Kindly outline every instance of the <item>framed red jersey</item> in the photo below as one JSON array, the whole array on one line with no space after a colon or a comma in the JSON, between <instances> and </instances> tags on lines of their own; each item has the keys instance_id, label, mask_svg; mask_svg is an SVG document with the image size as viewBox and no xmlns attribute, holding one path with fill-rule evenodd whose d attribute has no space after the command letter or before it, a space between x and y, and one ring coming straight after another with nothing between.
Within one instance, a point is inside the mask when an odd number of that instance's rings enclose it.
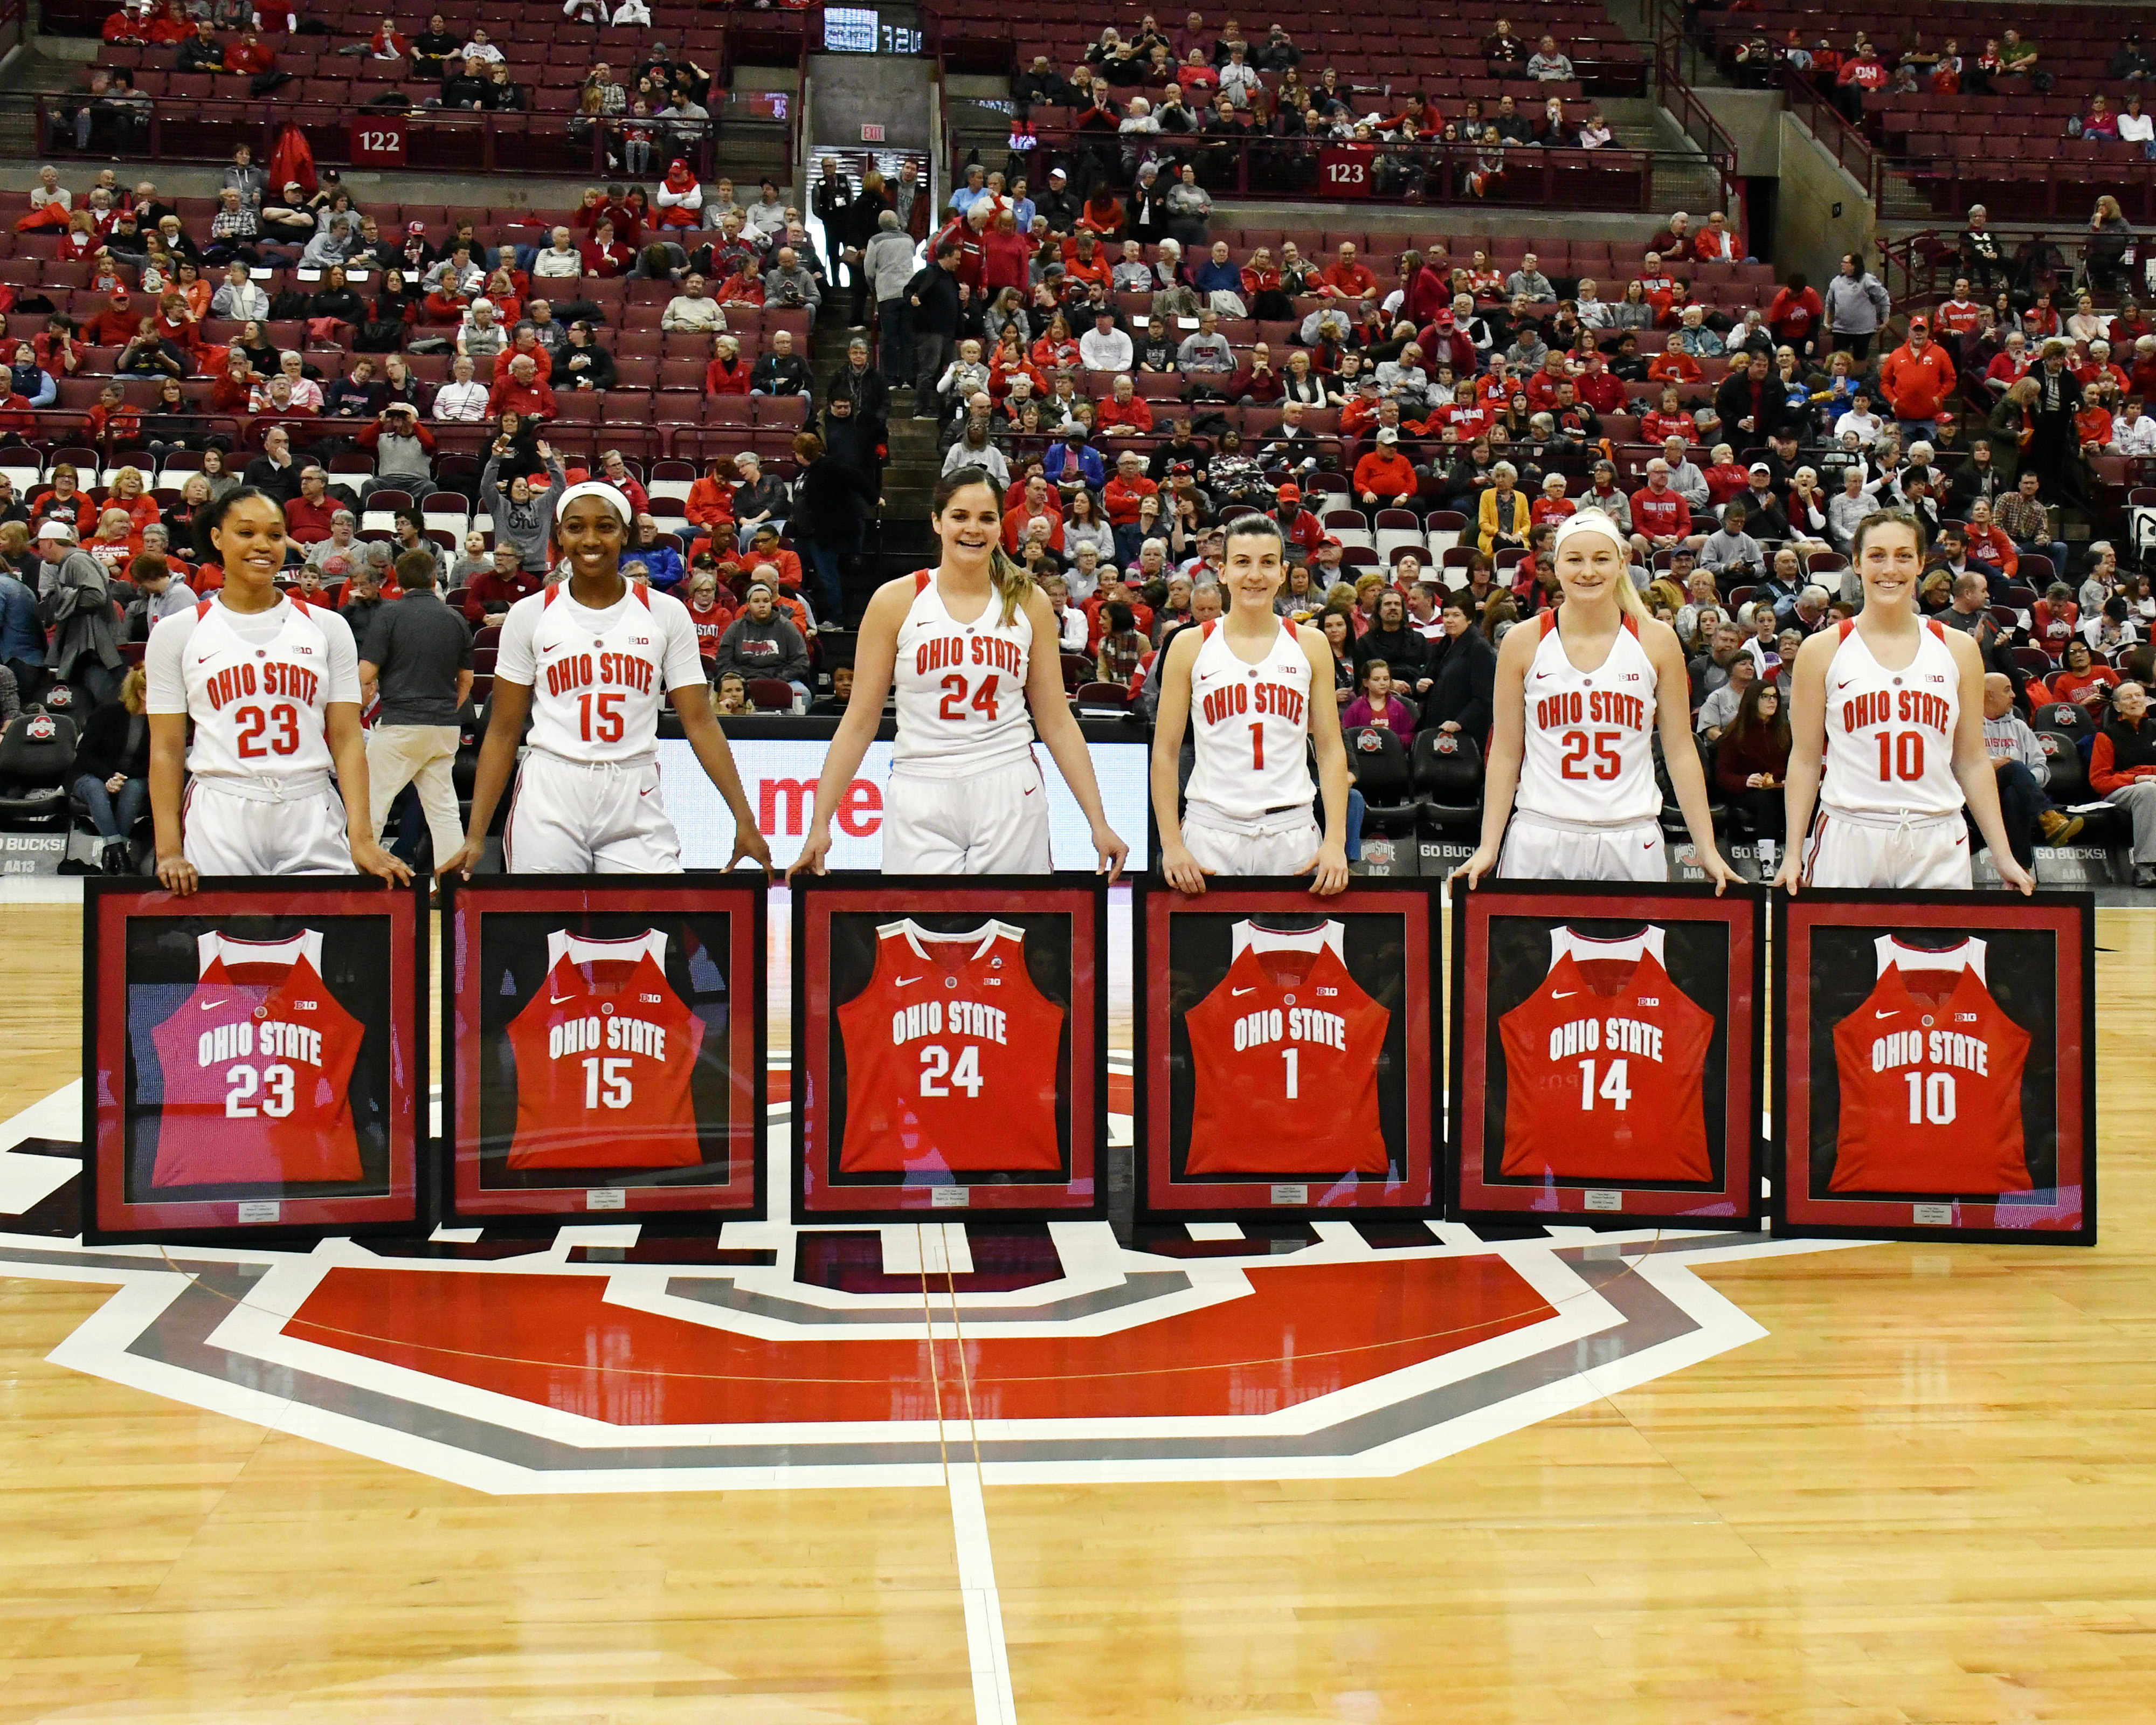
<instances>
[{"instance_id":1,"label":"framed red jersey","mask_svg":"<svg viewBox=\"0 0 2156 1725\"><path fill-rule=\"evenodd\" d=\"M948 877L829 878L796 882L793 906L794 1031L792 1106L795 1217L954 1213L1016 1220L1105 1215L1106 885L1055 876L968 886Z\"/></svg>"},{"instance_id":2,"label":"framed red jersey","mask_svg":"<svg viewBox=\"0 0 2156 1725\"><path fill-rule=\"evenodd\" d=\"M2092 1245L2097 1238L2093 900L2088 893L1815 891L1776 902L1774 929L1776 1021L1784 1027L1775 1076L1773 1210L1777 1234Z\"/></svg>"},{"instance_id":3,"label":"framed red jersey","mask_svg":"<svg viewBox=\"0 0 2156 1725\"><path fill-rule=\"evenodd\" d=\"M1447 1214L1471 1221L1533 1216L1603 1227L1676 1222L1688 1227L1753 1226L1760 1214L1764 900L1760 888L1735 888L1720 898L1703 886L1488 880L1453 897L1451 1142Z\"/></svg>"},{"instance_id":4,"label":"framed red jersey","mask_svg":"<svg viewBox=\"0 0 2156 1725\"><path fill-rule=\"evenodd\" d=\"M427 1192L420 1169L427 1084L425 886L405 891L341 877L213 880L187 900L133 880L94 879L85 881L84 1024L85 1240L90 1245L408 1232L420 1224Z\"/></svg>"},{"instance_id":5,"label":"framed red jersey","mask_svg":"<svg viewBox=\"0 0 2156 1725\"><path fill-rule=\"evenodd\" d=\"M1282 1218L1368 1211L1391 1221L1435 1214L1437 1127L1432 1053L1439 1046L1436 953L1429 894L1420 880L1358 877L1344 894L1317 900L1305 880L1216 880L1196 899L1149 880L1134 887L1134 1116L1138 1221Z\"/></svg>"},{"instance_id":6,"label":"framed red jersey","mask_svg":"<svg viewBox=\"0 0 2156 1725\"><path fill-rule=\"evenodd\" d=\"M444 917L445 1214L463 1224L557 1225L563 1216L605 1214L710 1224L761 1218L766 1202L761 1129L766 1118L766 884L761 874L667 876L480 876L452 890Z\"/></svg>"}]
</instances>

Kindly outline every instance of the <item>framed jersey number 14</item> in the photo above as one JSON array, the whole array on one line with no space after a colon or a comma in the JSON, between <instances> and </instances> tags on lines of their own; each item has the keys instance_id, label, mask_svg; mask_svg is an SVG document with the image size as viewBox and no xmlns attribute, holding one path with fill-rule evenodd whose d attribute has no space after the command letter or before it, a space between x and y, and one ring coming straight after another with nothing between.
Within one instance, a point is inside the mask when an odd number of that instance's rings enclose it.
<instances>
[{"instance_id":1,"label":"framed jersey number 14","mask_svg":"<svg viewBox=\"0 0 2156 1725\"><path fill-rule=\"evenodd\" d=\"M1758 1215L1764 905L1760 888L1738 888L1717 899L1706 886L1657 886L1493 880L1454 897L1449 1213L1467 1221L1560 1214L1568 1222L1612 1226L1681 1219L1685 1226L1748 1226Z\"/></svg>"}]
</instances>

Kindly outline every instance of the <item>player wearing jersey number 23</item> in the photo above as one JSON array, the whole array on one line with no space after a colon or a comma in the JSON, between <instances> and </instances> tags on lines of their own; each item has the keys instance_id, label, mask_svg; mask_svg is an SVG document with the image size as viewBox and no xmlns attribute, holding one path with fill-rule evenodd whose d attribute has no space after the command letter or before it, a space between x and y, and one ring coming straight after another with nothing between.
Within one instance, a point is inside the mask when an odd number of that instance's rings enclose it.
<instances>
[{"instance_id":1,"label":"player wearing jersey number 23","mask_svg":"<svg viewBox=\"0 0 2156 1725\"><path fill-rule=\"evenodd\" d=\"M1043 874L1051 868L1045 788L1033 753L1035 729L1088 820L1101 867L1117 877L1128 849L1107 824L1087 748L1063 689L1056 625L1046 596L1001 549L1002 495L982 469L968 467L948 475L934 490L931 520L942 547L939 567L885 583L870 599L858 634L851 697L827 753L803 845L787 874L824 873L832 820L878 728L886 696L896 691L896 731L883 824L883 869L889 874Z\"/></svg>"}]
</instances>

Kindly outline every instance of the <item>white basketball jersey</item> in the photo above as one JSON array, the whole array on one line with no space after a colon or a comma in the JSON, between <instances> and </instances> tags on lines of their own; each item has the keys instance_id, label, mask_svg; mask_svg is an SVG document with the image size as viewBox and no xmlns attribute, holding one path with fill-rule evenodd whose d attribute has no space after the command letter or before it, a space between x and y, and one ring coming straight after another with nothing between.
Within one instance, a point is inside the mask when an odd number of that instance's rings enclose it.
<instances>
[{"instance_id":1,"label":"white basketball jersey","mask_svg":"<svg viewBox=\"0 0 2156 1725\"><path fill-rule=\"evenodd\" d=\"M1874 658L1853 619L1840 624L1840 641L1826 670L1825 762L1820 800L1825 808L1862 814L1943 817L1962 810L1964 794L1953 771L1953 747L1958 716L1959 673L1941 624L1928 619L1922 626L1916 655L1906 669L1888 671Z\"/></svg>"},{"instance_id":2,"label":"white basketball jersey","mask_svg":"<svg viewBox=\"0 0 2156 1725\"><path fill-rule=\"evenodd\" d=\"M1256 820L1269 813L1309 806L1316 795L1306 749L1311 669L1292 619L1281 619L1263 659L1253 665L1230 647L1224 625L1217 619L1201 624L1203 638L1191 667L1190 706L1195 764L1186 793L1188 804L1234 822Z\"/></svg>"},{"instance_id":3,"label":"white basketball jersey","mask_svg":"<svg viewBox=\"0 0 2156 1725\"><path fill-rule=\"evenodd\" d=\"M146 657L147 711L159 714L184 713L193 721L187 766L198 777L265 780L300 779L326 774L333 764L326 735L326 708L331 701L359 702L356 649L348 624L336 612L286 599L270 612L250 615L245 622L269 631L259 641L249 639L223 603L213 598L167 618L154 633Z\"/></svg>"},{"instance_id":4,"label":"white basketball jersey","mask_svg":"<svg viewBox=\"0 0 2156 1725\"><path fill-rule=\"evenodd\" d=\"M532 688L531 746L560 758L586 764L634 763L654 756L660 706L672 691L706 682L693 622L680 601L632 582L623 598L604 610L593 610L574 601L563 582L516 602L502 629L496 664L496 677Z\"/></svg>"},{"instance_id":5,"label":"white basketball jersey","mask_svg":"<svg viewBox=\"0 0 2156 1725\"><path fill-rule=\"evenodd\" d=\"M1656 719L1656 675L1633 619L1628 614L1603 664L1589 672L1576 669L1566 654L1556 613L1544 613L1536 654L1525 680L1524 752L1515 806L1550 819L1592 825L1625 825L1652 821L1663 805L1653 769L1652 742Z\"/></svg>"},{"instance_id":6,"label":"white basketball jersey","mask_svg":"<svg viewBox=\"0 0 2156 1725\"><path fill-rule=\"evenodd\" d=\"M1034 736L1025 694L1033 635L1032 624L1022 609L1007 627L1002 622L1002 598L992 594L988 607L976 621L963 624L953 619L941 601L933 570L915 573L916 596L898 631L895 667L896 731L892 758L916 772L955 778L1029 758Z\"/></svg>"}]
</instances>

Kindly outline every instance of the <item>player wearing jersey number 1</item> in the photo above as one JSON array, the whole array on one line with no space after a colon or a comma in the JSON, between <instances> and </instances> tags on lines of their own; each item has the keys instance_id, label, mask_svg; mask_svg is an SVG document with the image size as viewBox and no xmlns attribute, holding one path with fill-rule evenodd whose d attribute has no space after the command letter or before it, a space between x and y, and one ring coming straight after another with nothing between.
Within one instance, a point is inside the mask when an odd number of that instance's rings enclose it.
<instances>
[{"instance_id":1,"label":"player wearing jersey number 1","mask_svg":"<svg viewBox=\"0 0 2156 1725\"><path fill-rule=\"evenodd\" d=\"M504 866L515 873L680 873L679 839L660 798L656 752L658 706L669 700L701 768L733 812L737 826L728 870L747 856L769 870L769 857L711 704L690 619L680 600L628 582L619 567L632 522L628 501L613 485L591 480L566 488L557 505L555 536L571 567L567 578L515 604L505 625L464 845L437 872L466 875L480 859L494 810L516 768L518 782L504 837ZM530 744L521 769L516 757L530 717Z\"/></svg>"},{"instance_id":2,"label":"player wearing jersey number 1","mask_svg":"<svg viewBox=\"0 0 2156 1725\"><path fill-rule=\"evenodd\" d=\"M1688 670L1673 629L1650 616L1631 577L1628 536L1600 511L1583 511L1566 519L1555 536L1555 569L1563 604L1508 631L1499 648L1480 846L1453 874L1472 888L1494 867L1502 877L1658 882L1668 878L1660 822L1662 801L1654 773L1651 742L1659 733L1668 771L1702 871L1719 891L1737 879L1715 846L1702 769L1691 732Z\"/></svg>"},{"instance_id":3,"label":"player wearing jersey number 1","mask_svg":"<svg viewBox=\"0 0 2156 1725\"><path fill-rule=\"evenodd\" d=\"M275 583L286 557L286 531L281 507L259 490L246 486L207 508L195 523L198 553L222 562L223 586L209 601L164 619L152 634L145 659L157 878L177 896L195 892L200 874L274 875L356 871L408 883L410 869L381 849L371 830L365 744L361 726L357 652L348 624L333 611L305 605L281 595Z\"/></svg>"},{"instance_id":4,"label":"player wearing jersey number 1","mask_svg":"<svg viewBox=\"0 0 2156 1725\"><path fill-rule=\"evenodd\" d=\"M1920 616L1916 598L1926 549L1921 525L1907 513L1877 512L1860 523L1851 547L1865 598L1857 618L1814 634L1798 652L1790 700L1792 743L1785 791L1790 847L1774 881L1794 895L1800 888L1962 889L1972 885L1970 847L1964 813L1974 819L2005 884L2030 894L2035 883L2013 856L2000 814L1996 781L1983 737L1984 663L1971 636Z\"/></svg>"},{"instance_id":5,"label":"player wearing jersey number 1","mask_svg":"<svg viewBox=\"0 0 2156 1725\"><path fill-rule=\"evenodd\" d=\"M824 873L832 822L880 724L886 696L896 691L896 732L884 808L883 869L889 874L1046 873L1052 866L1045 788L1032 750L1036 730L1088 820L1101 867L1118 877L1128 848L1106 823L1091 758L1062 685L1058 628L1046 596L1001 548L1003 495L983 469L965 466L944 477L932 494L931 520L942 547L939 567L883 584L870 600L858 633L851 697L828 750L803 845L787 874Z\"/></svg>"},{"instance_id":6,"label":"player wearing jersey number 1","mask_svg":"<svg viewBox=\"0 0 2156 1725\"><path fill-rule=\"evenodd\" d=\"M1343 834L1348 774L1337 705L1330 697L1333 657L1322 632L1281 619L1272 608L1286 575L1281 530L1269 516L1240 516L1227 526L1220 583L1230 603L1224 618L1179 629L1166 647L1152 753L1152 785L1164 879L1184 894L1200 894L1207 875L1313 875L1312 892L1327 896L1343 891L1349 879ZM1180 753L1186 725L1195 717L1194 763L1184 812L1178 815ZM1308 746L1316 750L1325 819L1322 834L1312 817ZM1328 698L1311 701L1313 688Z\"/></svg>"}]
</instances>

